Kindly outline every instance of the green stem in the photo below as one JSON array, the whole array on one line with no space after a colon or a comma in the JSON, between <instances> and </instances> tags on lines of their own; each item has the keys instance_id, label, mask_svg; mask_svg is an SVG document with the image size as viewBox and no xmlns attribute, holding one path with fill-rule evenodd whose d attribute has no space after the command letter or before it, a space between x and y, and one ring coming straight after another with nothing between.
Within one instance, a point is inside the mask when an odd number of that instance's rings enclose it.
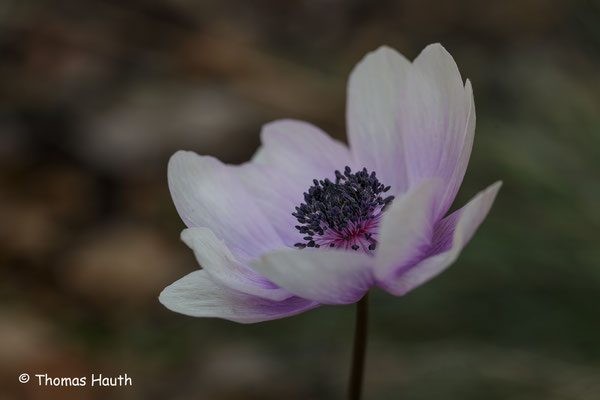
<instances>
[{"instance_id":1,"label":"green stem","mask_svg":"<svg viewBox=\"0 0 600 400\"><path fill-rule=\"evenodd\" d=\"M361 396L364 370L364 362L366 354L367 329L368 315L368 293L357 303L356 312L356 317L355 332L353 354L352 365L349 385L348 400L360 400Z\"/></svg>"}]
</instances>

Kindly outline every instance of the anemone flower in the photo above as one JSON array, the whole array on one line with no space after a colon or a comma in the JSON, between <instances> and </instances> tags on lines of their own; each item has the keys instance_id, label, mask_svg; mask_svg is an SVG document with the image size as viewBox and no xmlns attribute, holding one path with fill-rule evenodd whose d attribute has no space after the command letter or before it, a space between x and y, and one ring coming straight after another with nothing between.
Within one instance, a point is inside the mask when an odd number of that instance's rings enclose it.
<instances>
[{"instance_id":1,"label":"anemone flower","mask_svg":"<svg viewBox=\"0 0 600 400\"><path fill-rule=\"evenodd\" d=\"M241 165L227 165L212 157L181 151L173 155L168 165L168 181L174 203L187 228L182 233L181 238L193 251L202 269L191 273L164 289L159 300L170 310L195 317L216 317L243 323L251 323L291 316L324 305L337 305L359 302L374 284L393 295L401 296L436 276L453 263L488 213L501 184L497 182L479 193L463 207L447 215L463 179L471 153L475 127L475 112L471 83L464 84L453 58L440 44L427 46L412 63L396 51L384 46L366 55L353 70L348 83L347 126L349 146L335 140L313 125L295 120L280 120L264 125L261 134L261 146L251 161Z\"/></svg>"}]
</instances>

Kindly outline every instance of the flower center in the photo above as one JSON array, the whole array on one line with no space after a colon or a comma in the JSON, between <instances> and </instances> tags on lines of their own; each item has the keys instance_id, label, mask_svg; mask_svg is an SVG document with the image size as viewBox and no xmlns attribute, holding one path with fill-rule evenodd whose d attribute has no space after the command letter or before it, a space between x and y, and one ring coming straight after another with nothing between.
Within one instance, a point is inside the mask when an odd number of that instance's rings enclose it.
<instances>
[{"instance_id":1,"label":"flower center","mask_svg":"<svg viewBox=\"0 0 600 400\"><path fill-rule=\"evenodd\" d=\"M361 171L352 173L350 167L346 166L343 174L339 171L335 171L335 183L328 179L320 180L314 179L313 184L304 195L304 203L300 204L292 214L301 225L297 225L296 229L303 235L304 243L296 243L295 246L301 249L308 247L318 248L322 246L357 251L361 249L365 252L370 253L376 249L378 227L382 214L395 196L382 197L383 193L389 191L390 187L379 182L374 171L369 174L366 168Z\"/></svg>"}]
</instances>

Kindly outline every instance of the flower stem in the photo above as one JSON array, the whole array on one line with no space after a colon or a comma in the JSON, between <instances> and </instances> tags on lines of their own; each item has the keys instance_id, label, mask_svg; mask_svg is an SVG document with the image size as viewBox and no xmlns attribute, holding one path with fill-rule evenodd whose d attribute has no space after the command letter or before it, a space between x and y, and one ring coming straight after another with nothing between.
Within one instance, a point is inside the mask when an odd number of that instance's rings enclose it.
<instances>
[{"instance_id":1,"label":"flower stem","mask_svg":"<svg viewBox=\"0 0 600 400\"><path fill-rule=\"evenodd\" d=\"M349 385L348 400L360 400L361 396L363 379L364 363L366 352L367 331L368 313L368 293L357 303L356 312L356 318L354 344L352 365Z\"/></svg>"}]
</instances>

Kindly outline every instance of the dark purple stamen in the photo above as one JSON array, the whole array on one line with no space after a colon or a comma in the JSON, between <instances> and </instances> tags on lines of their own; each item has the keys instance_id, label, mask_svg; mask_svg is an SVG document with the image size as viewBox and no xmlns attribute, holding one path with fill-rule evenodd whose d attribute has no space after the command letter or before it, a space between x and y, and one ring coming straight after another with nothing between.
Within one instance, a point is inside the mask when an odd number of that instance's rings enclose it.
<instances>
[{"instance_id":1,"label":"dark purple stamen","mask_svg":"<svg viewBox=\"0 0 600 400\"><path fill-rule=\"evenodd\" d=\"M386 186L379 182L374 171L369 174L366 168L353 174L350 167L346 166L343 174L339 171L335 171L335 183L328 179L320 180L314 179L313 184L304 195L304 202L292 214L300 224L295 227L303 236L305 243L296 243L295 246L301 249L308 247L319 248L321 245L356 250L362 247L364 251L375 251L377 241L375 237L381 215L393 200L395 196L382 197L382 194L390 190L390 186Z\"/></svg>"}]
</instances>

